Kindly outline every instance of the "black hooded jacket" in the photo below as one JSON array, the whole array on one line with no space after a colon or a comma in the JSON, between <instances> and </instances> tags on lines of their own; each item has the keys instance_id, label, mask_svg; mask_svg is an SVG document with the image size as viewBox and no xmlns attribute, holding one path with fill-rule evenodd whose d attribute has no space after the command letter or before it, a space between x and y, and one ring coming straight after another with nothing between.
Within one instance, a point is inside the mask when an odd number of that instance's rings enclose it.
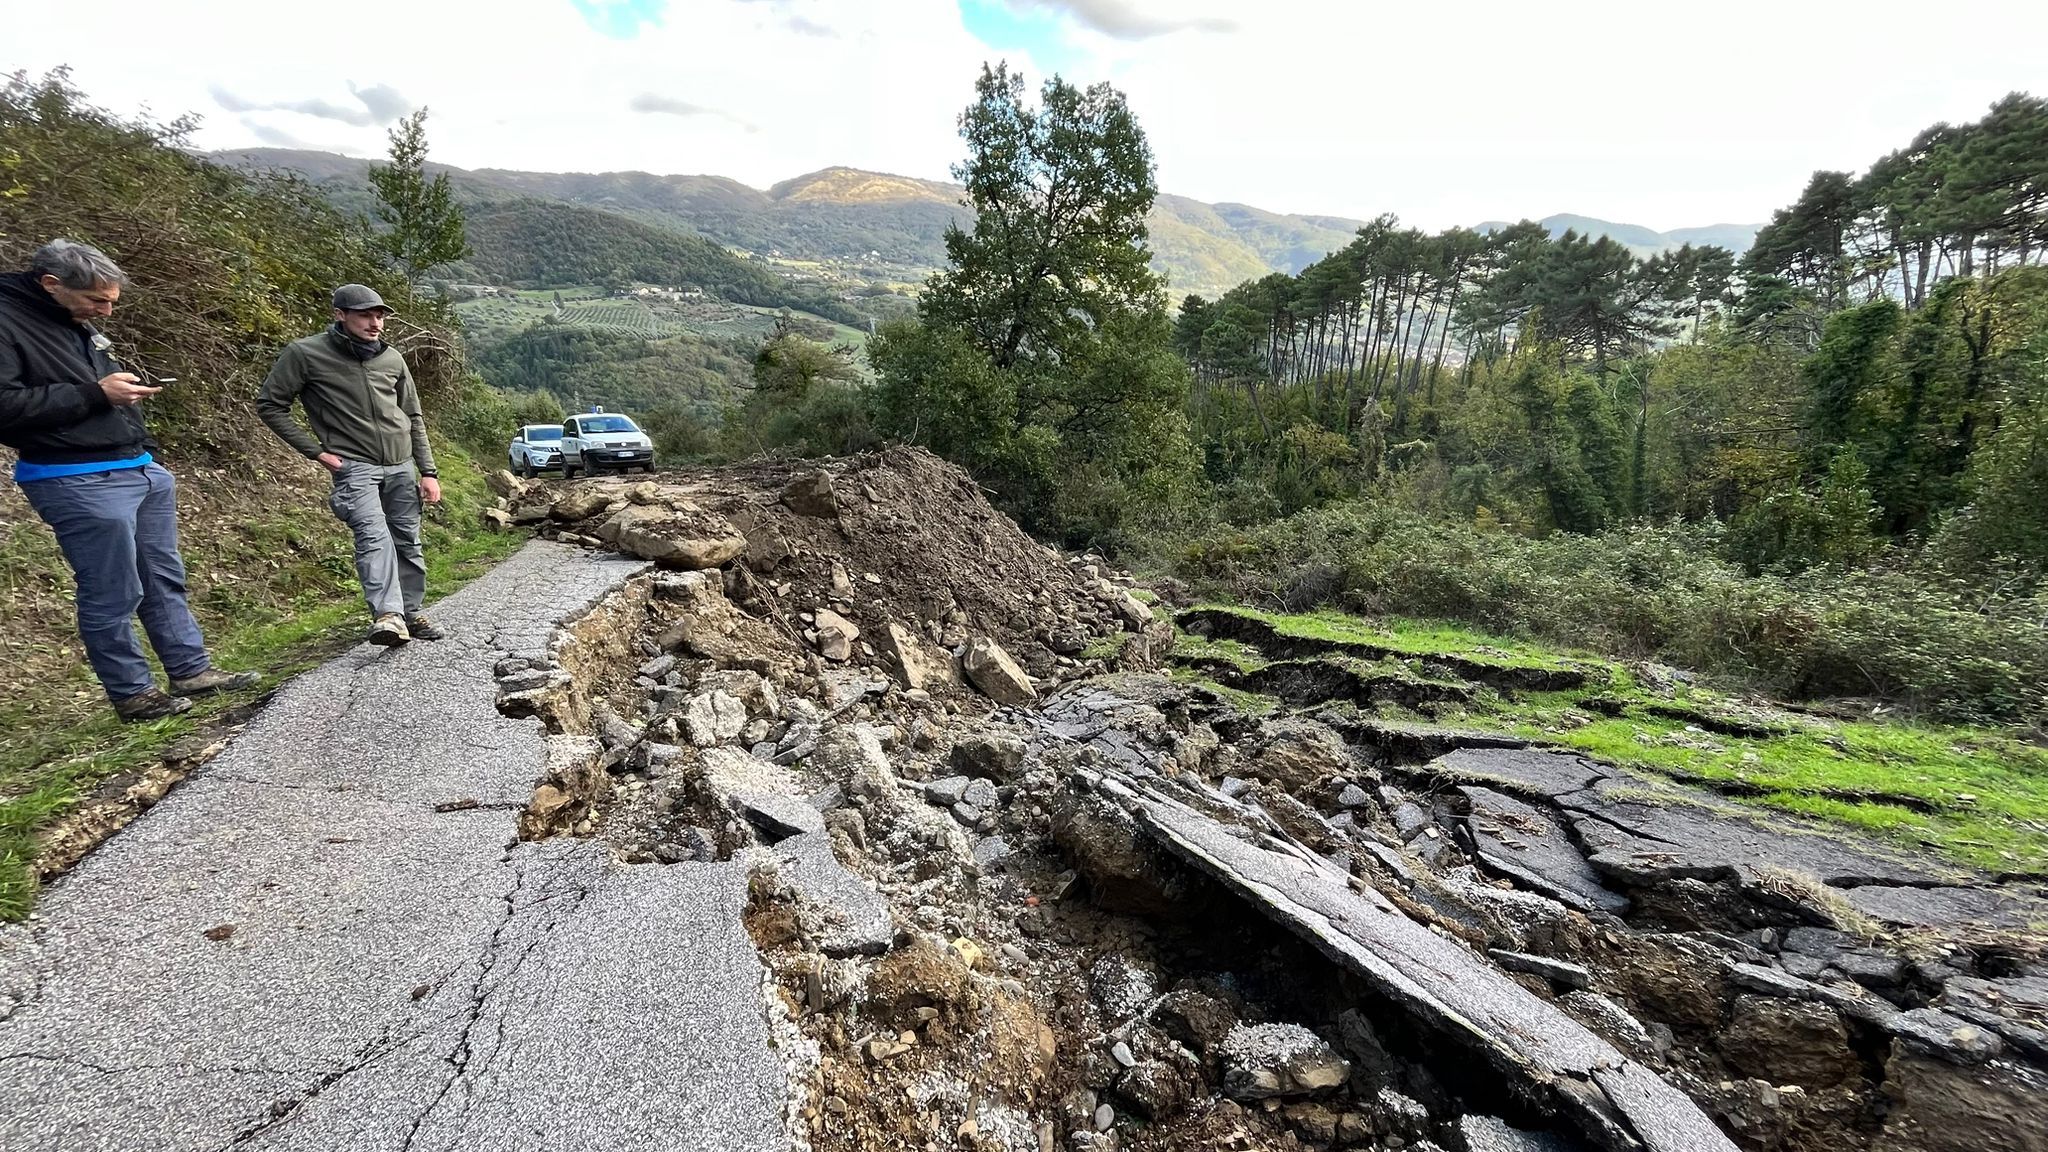
<instances>
[{"instance_id":1,"label":"black hooded jacket","mask_svg":"<svg viewBox=\"0 0 2048 1152\"><path fill-rule=\"evenodd\" d=\"M0 275L0 442L17 450L24 461L46 464L69 464L131 459L155 448L146 431L138 405L113 406L97 382L121 369L106 352L93 346L96 329L76 321L26 272Z\"/></svg>"}]
</instances>

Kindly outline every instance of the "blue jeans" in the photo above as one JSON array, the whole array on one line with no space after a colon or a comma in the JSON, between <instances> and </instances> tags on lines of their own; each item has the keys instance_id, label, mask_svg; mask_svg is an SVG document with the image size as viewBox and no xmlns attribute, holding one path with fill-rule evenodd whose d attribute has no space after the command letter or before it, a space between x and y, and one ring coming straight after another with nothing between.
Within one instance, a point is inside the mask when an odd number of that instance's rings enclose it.
<instances>
[{"instance_id":1,"label":"blue jeans","mask_svg":"<svg viewBox=\"0 0 2048 1152\"><path fill-rule=\"evenodd\" d=\"M90 663L111 700L126 699L155 687L154 677L131 623L137 614L168 675L177 680L196 676L211 667L199 629L188 606L185 569L179 551L174 477L154 463L142 467L51 478L20 485L35 512L52 527L77 582L78 626Z\"/></svg>"}]
</instances>

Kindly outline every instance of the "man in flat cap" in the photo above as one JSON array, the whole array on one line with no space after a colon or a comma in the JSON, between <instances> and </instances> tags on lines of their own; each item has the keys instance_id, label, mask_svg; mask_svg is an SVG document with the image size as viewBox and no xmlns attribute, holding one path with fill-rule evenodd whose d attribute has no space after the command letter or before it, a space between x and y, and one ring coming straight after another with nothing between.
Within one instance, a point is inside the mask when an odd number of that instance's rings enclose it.
<instances>
[{"instance_id":1,"label":"man in flat cap","mask_svg":"<svg viewBox=\"0 0 2048 1152\"><path fill-rule=\"evenodd\" d=\"M436 640L445 635L423 615L426 573L420 536L421 500L439 502L441 492L413 377L402 355L381 338L390 309L371 287L348 283L333 291L333 323L326 331L289 344L258 391L258 409L265 423L293 448L328 469L333 481L329 509L353 531L358 578L373 621L368 642L388 647L413 639ZM290 414L295 401L303 406L311 434Z\"/></svg>"}]
</instances>

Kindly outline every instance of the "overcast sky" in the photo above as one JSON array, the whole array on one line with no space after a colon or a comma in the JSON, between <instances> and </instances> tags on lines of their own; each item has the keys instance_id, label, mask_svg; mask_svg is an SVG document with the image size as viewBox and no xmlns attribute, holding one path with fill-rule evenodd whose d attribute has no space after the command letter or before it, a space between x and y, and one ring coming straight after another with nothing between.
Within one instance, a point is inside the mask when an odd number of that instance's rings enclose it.
<instances>
[{"instance_id":1,"label":"overcast sky","mask_svg":"<svg viewBox=\"0 0 2048 1152\"><path fill-rule=\"evenodd\" d=\"M1125 92L1154 148L1162 191L1283 211L1365 217L1388 211L1425 228L1571 212L1659 228L1763 220L1794 197L1814 168L1860 169L1931 122L1972 120L2006 91L2048 89L2048 4L2019 0L1922 3L1722 0L1718 3L1266 0L456 0L324 5L248 0L104 0L88 4L8 4L0 72L72 65L75 82L104 107L203 117L194 142L205 149L271 144L378 155L391 120L425 104L434 158L463 167L724 174L758 187L833 164L941 179L962 151L954 126L981 62L1007 58L1035 83L1054 70L1076 82L1108 81Z\"/></svg>"}]
</instances>

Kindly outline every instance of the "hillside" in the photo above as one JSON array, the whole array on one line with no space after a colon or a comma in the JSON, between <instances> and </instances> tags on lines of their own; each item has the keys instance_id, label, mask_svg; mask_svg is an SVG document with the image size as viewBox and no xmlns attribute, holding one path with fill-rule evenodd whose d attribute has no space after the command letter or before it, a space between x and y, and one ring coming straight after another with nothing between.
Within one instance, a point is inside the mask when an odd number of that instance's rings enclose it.
<instances>
[{"instance_id":1,"label":"hillside","mask_svg":"<svg viewBox=\"0 0 2048 1152\"><path fill-rule=\"evenodd\" d=\"M695 233L729 247L798 260L874 261L915 270L944 264L943 233L948 224L965 218L958 185L838 167L805 174L761 191L722 177L638 173L543 173L496 169L469 170L429 165L450 175L464 203L476 208L527 199L561 200ZM1347 242L1360 222L1330 217L1291 216L1233 204L1213 205L1161 194L1150 218L1155 250L1154 266L1176 290L1217 293L1247 278L1278 271L1292 272ZM360 197L368 161L328 153L282 149L253 149L211 154L211 159L234 166L291 170L329 191L345 206Z\"/></svg>"},{"instance_id":2,"label":"hillside","mask_svg":"<svg viewBox=\"0 0 2048 1152\"><path fill-rule=\"evenodd\" d=\"M1554 239L1569 230L1589 238L1607 237L1627 247L1638 257L1646 257L1690 243L1695 246L1716 245L1740 254L1748 249L1762 226L1757 224L1718 224L1660 232L1643 226L1612 222L1592 217L1562 213L1546 217L1540 221ZM1487 221L1476 226L1476 231L1489 232L1507 228L1509 224L1503 221Z\"/></svg>"}]
</instances>

